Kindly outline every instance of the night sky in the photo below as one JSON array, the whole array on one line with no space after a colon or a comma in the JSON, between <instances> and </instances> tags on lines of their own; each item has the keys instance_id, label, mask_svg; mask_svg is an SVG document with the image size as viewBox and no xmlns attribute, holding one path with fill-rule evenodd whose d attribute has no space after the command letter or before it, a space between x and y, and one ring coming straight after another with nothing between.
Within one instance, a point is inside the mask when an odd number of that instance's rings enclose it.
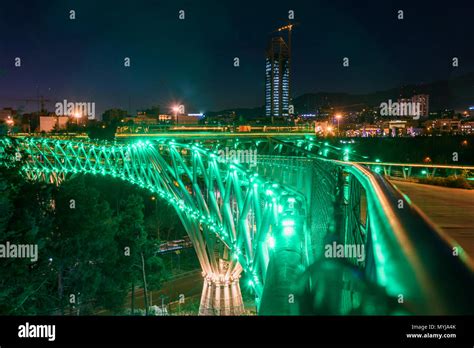
<instances>
[{"instance_id":1,"label":"night sky","mask_svg":"<svg viewBox=\"0 0 474 348\"><path fill-rule=\"evenodd\" d=\"M35 103L12 102L4 99L35 97L39 94L56 101L62 100L95 102L97 113L114 106L128 109L130 97L132 110L158 104L164 109L176 101L184 102L188 112L218 110L226 108L262 106L264 102L264 61L265 49L271 31L284 24L290 9L295 11L295 21L301 24L293 32L293 96L317 91L364 93L411 83L428 82L474 71L474 1L308 1L174 0L163 1L141 0L119 1L80 0L4 1L0 5L0 106L36 108ZM459 57L460 65L456 70L451 65L452 56ZM350 57L350 68L342 68L342 57ZM14 57L22 58L22 68L14 68ZM397 9L404 10L405 20L397 20ZM124 57L131 57L131 68L124 67ZM233 67L233 57L240 57L240 68ZM186 20L178 20L178 12L185 9ZM70 9L76 10L76 20L69 20Z\"/></svg>"}]
</instances>

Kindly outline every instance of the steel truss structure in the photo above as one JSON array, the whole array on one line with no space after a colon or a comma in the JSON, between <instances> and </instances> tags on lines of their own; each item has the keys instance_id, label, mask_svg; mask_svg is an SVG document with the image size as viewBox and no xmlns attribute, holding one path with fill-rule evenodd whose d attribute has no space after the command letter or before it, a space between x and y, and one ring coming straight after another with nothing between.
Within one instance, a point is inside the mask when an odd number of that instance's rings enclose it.
<instances>
[{"instance_id":1,"label":"steel truss structure","mask_svg":"<svg viewBox=\"0 0 474 348\"><path fill-rule=\"evenodd\" d=\"M3 138L0 143L3 150L2 164L10 165L16 161L22 161L21 170L30 179L58 183L65 179L68 175L77 173L112 176L129 182L156 194L175 208L196 250L203 272L204 282L200 310L200 314L240 314L244 311L239 282L242 269L249 279L248 284L254 289L258 306L262 295L271 249L279 235L290 229L304 229L304 197L292 189L266 180L237 164L228 163L211 151L194 144L179 144L172 141L141 142L123 145L99 144L83 141L54 140L46 138L31 138L17 139ZM294 216L298 216L301 223L297 225Z\"/></svg>"}]
</instances>

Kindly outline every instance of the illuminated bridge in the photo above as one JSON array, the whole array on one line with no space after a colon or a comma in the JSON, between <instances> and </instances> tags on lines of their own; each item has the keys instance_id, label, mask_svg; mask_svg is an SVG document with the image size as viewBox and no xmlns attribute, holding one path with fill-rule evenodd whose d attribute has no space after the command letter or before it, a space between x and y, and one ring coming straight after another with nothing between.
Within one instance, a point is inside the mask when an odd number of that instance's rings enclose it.
<instances>
[{"instance_id":1,"label":"illuminated bridge","mask_svg":"<svg viewBox=\"0 0 474 348\"><path fill-rule=\"evenodd\" d=\"M471 293L474 285L472 264L460 246L453 243L428 221L391 185L366 165L350 161L367 161L348 149L339 149L311 137L228 137L221 139L215 136L190 140L185 136L172 138L128 139L113 143L100 143L83 139L63 140L47 138L0 138L0 164L21 172L30 179L59 183L75 174L89 174L115 177L149 190L174 207L188 234L201 264L204 281L200 309L201 315L238 315L244 312L240 286L250 287L255 295L258 313L264 315L333 314L467 314L474 304Z\"/></svg>"}]
</instances>

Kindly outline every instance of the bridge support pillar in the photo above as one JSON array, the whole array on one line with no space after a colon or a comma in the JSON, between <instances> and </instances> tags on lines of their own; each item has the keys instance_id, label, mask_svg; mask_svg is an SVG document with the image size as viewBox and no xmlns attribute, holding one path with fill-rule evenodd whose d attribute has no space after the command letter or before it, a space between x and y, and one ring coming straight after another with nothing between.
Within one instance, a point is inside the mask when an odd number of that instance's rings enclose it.
<instances>
[{"instance_id":1,"label":"bridge support pillar","mask_svg":"<svg viewBox=\"0 0 474 348\"><path fill-rule=\"evenodd\" d=\"M230 278L226 279L225 275L212 274L204 275L204 283L201 298L199 313L199 315L241 315L244 311L244 307L239 282L240 275L236 278Z\"/></svg>"}]
</instances>

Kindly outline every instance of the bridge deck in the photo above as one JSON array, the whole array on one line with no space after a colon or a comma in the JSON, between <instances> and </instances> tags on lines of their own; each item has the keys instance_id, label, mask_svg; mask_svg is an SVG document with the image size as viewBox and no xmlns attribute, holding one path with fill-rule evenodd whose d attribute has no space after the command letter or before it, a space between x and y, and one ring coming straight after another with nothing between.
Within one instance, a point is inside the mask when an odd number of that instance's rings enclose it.
<instances>
[{"instance_id":1,"label":"bridge deck","mask_svg":"<svg viewBox=\"0 0 474 348\"><path fill-rule=\"evenodd\" d=\"M431 185L427 185L397 180L391 180L392 183L405 194L437 225L448 235L459 243L469 255L472 258L474 258L474 190L469 190L443 187Z\"/></svg>"},{"instance_id":2,"label":"bridge deck","mask_svg":"<svg viewBox=\"0 0 474 348\"><path fill-rule=\"evenodd\" d=\"M116 139L125 138L145 138L149 139L156 138L170 138L178 140L181 139L190 139L188 138L197 139L210 139L233 138L264 138L268 137L277 138L303 138L306 136L314 136L314 133L308 132L281 132L279 133L265 132L193 132L160 132L156 133L116 133Z\"/></svg>"}]
</instances>

